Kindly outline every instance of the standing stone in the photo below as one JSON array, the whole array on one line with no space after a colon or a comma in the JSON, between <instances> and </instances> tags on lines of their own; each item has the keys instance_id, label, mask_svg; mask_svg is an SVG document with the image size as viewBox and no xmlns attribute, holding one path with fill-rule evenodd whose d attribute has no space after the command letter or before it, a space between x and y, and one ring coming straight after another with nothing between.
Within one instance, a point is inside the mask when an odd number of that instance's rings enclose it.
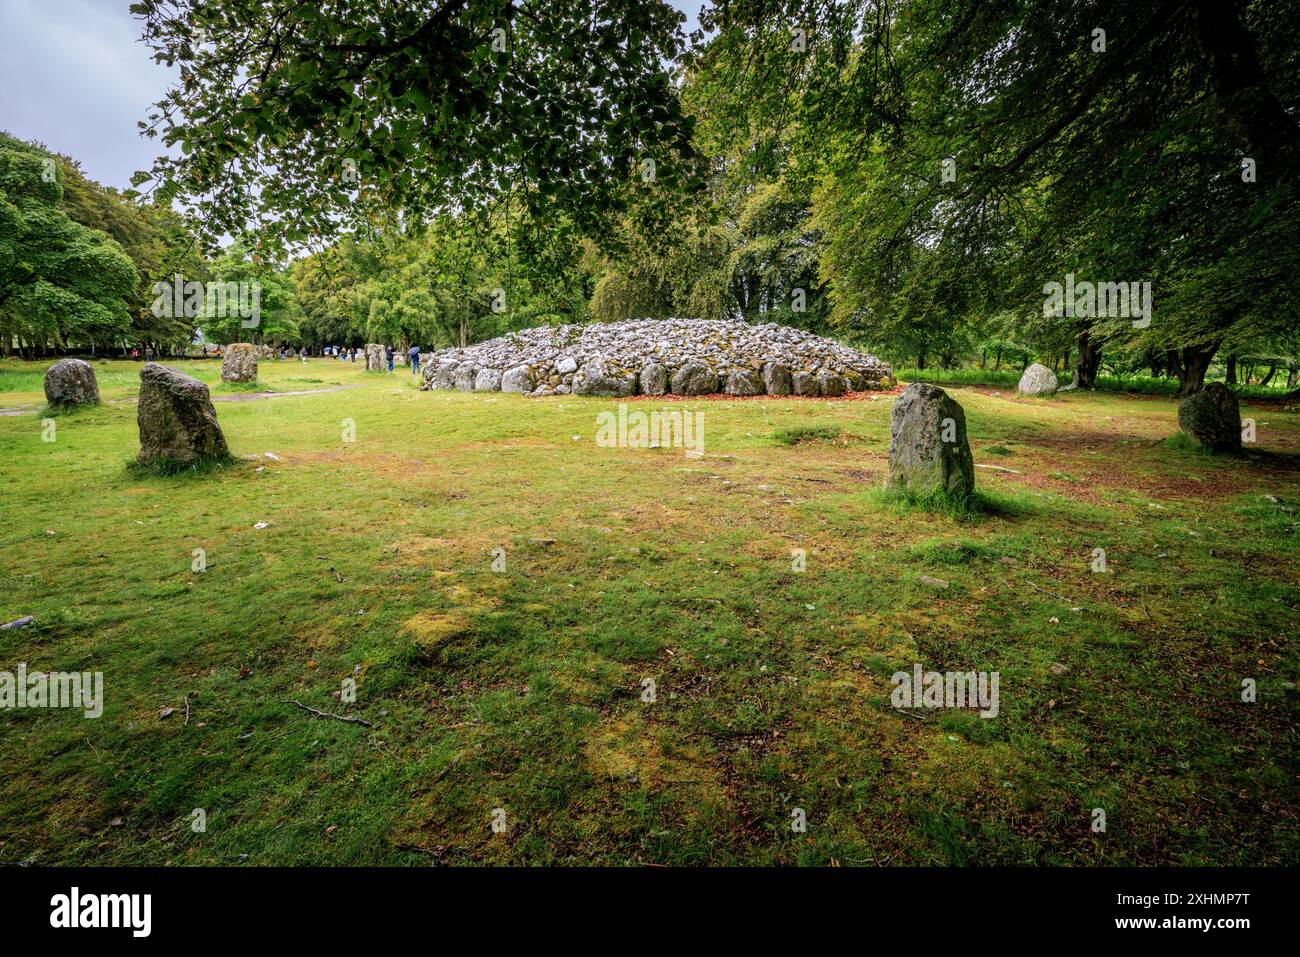
<instances>
[{"instance_id":1,"label":"standing stone","mask_svg":"<svg viewBox=\"0 0 1300 957\"><path fill-rule=\"evenodd\" d=\"M1056 374L1049 368L1039 363L1035 363L1026 368L1018 384L1018 390L1021 394L1033 396L1049 396L1058 392L1059 384Z\"/></svg>"},{"instance_id":2,"label":"standing stone","mask_svg":"<svg viewBox=\"0 0 1300 957\"><path fill-rule=\"evenodd\" d=\"M571 388L574 395L582 395L616 397L623 397L635 395L637 380L635 375L608 361L593 357L579 369L573 379Z\"/></svg>"},{"instance_id":3,"label":"standing stone","mask_svg":"<svg viewBox=\"0 0 1300 957\"><path fill-rule=\"evenodd\" d=\"M137 417L141 445L136 461L144 466L164 461L187 465L206 460L227 458L230 452L218 423L207 384L173 369L156 363L146 363L140 372L141 384Z\"/></svg>"},{"instance_id":4,"label":"standing stone","mask_svg":"<svg viewBox=\"0 0 1300 957\"><path fill-rule=\"evenodd\" d=\"M236 343L225 346L224 350L221 369L222 381L239 383L256 381L258 373L258 361L256 347L249 343Z\"/></svg>"},{"instance_id":5,"label":"standing stone","mask_svg":"<svg viewBox=\"0 0 1300 957\"><path fill-rule=\"evenodd\" d=\"M385 345L372 343L365 346L365 351L366 367L367 371L386 371L387 365Z\"/></svg>"},{"instance_id":6,"label":"standing stone","mask_svg":"<svg viewBox=\"0 0 1300 957\"><path fill-rule=\"evenodd\" d=\"M489 368L485 368L478 371L475 378L474 391L500 391L502 387L502 380L503 376L500 370Z\"/></svg>"},{"instance_id":7,"label":"standing stone","mask_svg":"<svg viewBox=\"0 0 1300 957\"><path fill-rule=\"evenodd\" d=\"M656 362L652 362L644 366L639 376L640 392L645 395L658 396L666 394L668 390L668 373L666 367Z\"/></svg>"},{"instance_id":8,"label":"standing stone","mask_svg":"<svg viewBox=\"0 0 1300 957\"><path fill-rule=\"evenodd\" d=\"M754 396L763 394L764 388L763 382L758 372L744 369L734 369L727 377L724 390L726 394L737 396Z\"/></svg>"},{"instance_id":9,"label":"standing stone","mask_svg":"<svg viewBox=\"0 0 1300 957\"><path fill-rule=\"evenodd\" d=\"M798 396L817 396L819 393L816 379L811 372L795 372L792 377L793 393Z\"/></svg>"},{"instance_id":10,"label":"standing stone","mask_svg":"<svg viewBox=\"0 0 1300 957\"><path fill-rule=\"evenodd\" d=\"M706 363L692 360L682 365L673 375L671 381L671 390L674 394L687 396L709 394L718 391L718 376Z\"/></svg>"},{"instance_id":11,"label":"standing stone","mask_svg":"<svg viewBox=\"0 0 1300 957\"><path fill-rule=\"evenodd\" d=\"M95 373L90 364L82 360L69 358L56 361L47 371L44 378L44 391L48 404L52 407L70 407L99 404L99 393Z\"/></svg>"},{"instance_id":12,"label":"standing stone","mask_svg":"<svg viewBox=\"0 0 1300 957\"><path fill-rule=\"evenodd\" d=\"M477 376L478 368L472 363L462 363L456 369L454 375L454 385L457 390L466 392L473 391Z\"/></svg>"},{"instance_id":13,"label":"standing stone","mask_svg":"<svg viewBox=\"0 0 1300 957\"><path fill-rule=\"evenodd\" d=\"M1239 452L1241 448L1241 423L1239 403L1236 394L1223 383L1213 382L1185 399L1179 404L1178 419L1181 430L1188 435L1199 445L1213 452Z\"/></svg>"},{"instance_id":14,"label":"standing stone","mask_svg":"<svg viewBox=\"0 0 1300 957\"><path fill-rule=\"evenodd\" d=\"M527 393L532 391L535 386L535 376L528 365L520 365L507 370L503 375L501 381L501 391L511 393Z\"/></svg>"},{"instance_id":15,"label":"standing stone","mask_svg":"<svg viewBox=\"0 0 1300 957\"><path fill-rule=\"evenodd\" d=\"M886 488L922 495L937 491L956 498L967 496L974 490L974 463L968 442L963 408L942 389L925 383L913 383L899 397L893 405Z\"/></svg>"}]
</instances>

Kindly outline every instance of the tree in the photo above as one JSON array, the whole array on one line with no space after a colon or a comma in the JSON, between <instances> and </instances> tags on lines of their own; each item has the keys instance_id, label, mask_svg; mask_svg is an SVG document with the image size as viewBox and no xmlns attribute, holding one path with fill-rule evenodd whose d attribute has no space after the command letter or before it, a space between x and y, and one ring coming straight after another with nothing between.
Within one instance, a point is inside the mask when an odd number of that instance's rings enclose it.
<instances>
[{"instance_id":1,"label":"tree","mask_svg":"<svg viewBox=\"0 0 1300 957\"><path fill-rule=\"evenodd\" d=\"M140 278L123 248L103 232L75 223L62 208L62 170L55 156L40 148L0 133L0 336L9 352L15 339L34 347L81 345L113 341L130 327L129 301L136 293Z\"/></svg>"},{"instance_id":2,"label":"tree","mask_svg":"<svg viewBox=\"0 0 1300 957\"><path fill-rule=\"evenodd\" d=\"M180 78L141 126L177 152L157 160L153 172L161 201L177 196L192 201L205 225L237 235L252 227L275 240L335 235L341 225L362 226L374 216L400 210L417 222L453 209L483 211L510 194L537 212L552 204L573 214L581 229L594 230L627 201L632 174L652 170L655 184L670 188L690 180L690 122L684 117L665 67L680 51L682 16L661 0L552 0L541 10L501 0L349 0L333 4L304 4L291 0L228 0L224 2L144 0L131 6L158 61L179 64Z\"/></svg>"},{"instance_id":3,"label":"tree","mask_svg":"<svg viewBox=\"0 0 1300 957\"><path fill-rule=\"evenodd\" d=\"M940 314L1027 310L1042 303L1043 285L1073 272L1086 281L1151 282L1157 303L1148 325L1125 315L1059 317L1081 351L1080 385L1100 358L1098 343L1136 353L1164 351L1184 394L1199 388L1213 354L1224 340L1267 334L1295 321L1299 147L1297 62L1290 52L1300 13L1260 2L1171 0L1153 6L1097 0L1035 0L1024 5L943 0L883 3L855 0L818 4L751 0L718 6L705 20L720 31L710 53L729 97L745 99L749 126L778 136L791 127L802 133L795 152L818 167L821 217L829 232L822 262L840 313L873 321L910 300L896 298L915 264L931 270L930 254L980 280L949 285L968 294ZM792 23L806 32L806 48L790 42ZM878 311L853 306L870 298Z\"/></svg>"}]
</instances>

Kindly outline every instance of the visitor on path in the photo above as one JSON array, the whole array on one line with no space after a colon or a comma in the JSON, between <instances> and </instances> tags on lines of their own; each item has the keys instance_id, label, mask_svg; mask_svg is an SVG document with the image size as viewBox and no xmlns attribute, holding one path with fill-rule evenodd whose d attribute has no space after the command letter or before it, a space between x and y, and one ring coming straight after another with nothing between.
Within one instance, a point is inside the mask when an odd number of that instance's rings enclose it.
<instances>
[{"instance_id":1,"label":"visitor on path","mask_svg":"<svg viewBox=\"0 0 1300 957\"><path fill-rule=\"evenodd\" d=\"M308 352L305 346L302 346L300 352L300 358L303 363L306 363L308 358Z\"/></svg>"},{"instance_id":2,"label":"visitor on path","mask_svg":"<svg viewBox=\"0 0 1300 957\"><path fill-rule=\"evenodd\" d=\"M411 366L412 374L416 374L418 370L420 351L419 345L414 345L409 348L407 353Z\"/></svg>"},{"instance_id":3,"label":"visitor on path","mask_svg":"<svg viewBox=\"0 0 1300 957\"><path fill-rule=\"evenodd\" d=\"M392 345L386 345L385 348L388 370L390 374L394 372L394 350Z\"/></svg>"}]
</instances>

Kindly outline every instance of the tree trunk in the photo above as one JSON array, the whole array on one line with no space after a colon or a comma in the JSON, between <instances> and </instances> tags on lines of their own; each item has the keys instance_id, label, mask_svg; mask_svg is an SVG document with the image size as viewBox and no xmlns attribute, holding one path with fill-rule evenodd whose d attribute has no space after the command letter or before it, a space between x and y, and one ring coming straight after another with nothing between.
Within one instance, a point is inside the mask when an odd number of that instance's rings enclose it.
<instances>
[{"instance_id":1,"label":"tree trunk","mask_svg":"<svg viewBox=\"0 0 1300 957\"><path fill-rule=\"evenodd\" d=\"M1225 382L1229 385L1237 385L1237 356L1231 355L1226 358L1225 365Z\"/></svg>"},{"instance_id":2,"label":"tree trunk","mask_svg":"<svg viewBox=\"0 0 1300 957\"><path fill-rule=\"evenodd\" d=\"M1169 364L1178 378L1179 388L1177 395L1181 398L1189 396L1203 389L1205 376L1218 346L1218 341L1206 346L1186 346L1181 349L1168 351Z\"/></svg>"},{"instance_id":3,"label":"tree trunk","mask_svg":"<svg viewBox=\"0 0 1300 957\"><path fill-rule=\"evenodd\" d=\"M1266 376L1261 380L1260 385L1265 387L1269 385L1275 376L1277 369L1276 365L1271 365Z\"/></svg>"},{"instance_id":4,"label":"tree trunk","mask_svg":"<svg viewBox=\"0 0 1300 957\"><path fill-rule=\"evenodd\" d=\"M1101 343L1091 339L1089 331L1085 329L1079 332L1077 341L1078 347L1078 357L1075 367L1072 383L1074 388L1083 389L1095 389L1096 376L1100 365L1102 354L1102 347Z\"/></svg>"}]
</instances>

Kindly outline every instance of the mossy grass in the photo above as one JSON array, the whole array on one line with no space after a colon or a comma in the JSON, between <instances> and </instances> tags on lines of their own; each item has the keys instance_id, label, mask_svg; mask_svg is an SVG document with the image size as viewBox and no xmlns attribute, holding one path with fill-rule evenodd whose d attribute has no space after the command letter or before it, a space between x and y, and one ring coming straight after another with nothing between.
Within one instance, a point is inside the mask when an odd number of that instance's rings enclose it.
<instances>
[{"instance_id":1,"label":"mossy grass","mask_svg":"<svg viewBox=\"0 0 1300 957\"><path fill-rule=\"evenodd\" d=\"M1239 453L1218 452L1198 442L1195 438L1183 431L1179 431L1168 436L1161 443L1162 447L1172 451L1194 453L1210 457L1229 457Z\"/></svg>"},{"instance_id":2,"label":"mossy grass","mask_svg":"<svg viewBox=\"0 0 1300 957\"><path fill-rule=\"evenodd\" d=\"M250 382L238 382L221 380L210 389L215 393L245 393L272 392L277 391L262 379Z\"/></svg>"},{"instance_id":3,"label":"mossy grass","mask_svg":"<svg viewBox=\"0 0 1300 957\"><path fill-rule=\"evenodd\" d=\"M184 462L167 458L158 458L149 463L141 463L133 459L126 464L126 470L129 475L136 477L203 477L217 471L225 471L246 462L230 453L224 456L211 456L202 458L192 462Z\"/></svg>"},{"instance_id":4,"label":"mossy grass","mask_svg":"<svg viewBox=\"0 0 1300 957\"><path fill-rule=\"evenodd\" d=\"M36 414L42 418L57 418L74 416L99 409L103 404L102 399L94 402L74 404L63 403L53 404L46 403Z\"/></svg>"},{"instance_id":5,"label":"mossy grass","mask_svg":"<svg viewBox=\"0 0 1300 957\"><path fill-rule=\"evenodd\" d=\"M705 454L598 447L596 417L619 400L414 391L334 361L262 362L260 376L285 393L304 375L354 388L214 404L232 453L259 460L164 476L122 470L138 449L139 363L112 361L99 376L103 407L62 421L51 443L33 415L0 416L0 622L34 615L37 626L0 632L0 668L103 671L104 715L94 721L68 709L0 710L0 864L156 865L701 864L1276 865L1294 862L1300 842L1295 752L1300 615L1300 413L1270 409L1255 452L1225 461L1163 446L1178 419L1174 400L1089 392L1052 405L963 391L970 442L1013 448L1015 473L978 469L979 506L952 512L885 497L890 403L863 400L691 400L705 415ZM924 668L1000 672L999 717L954 710L902 714L890 705L892 673ZM35 365L0 360L0 407L36 408L44 399ZM810 427L854 437L782 445L773 434ZM288 702L367 719L371 728L313 716ZM167 362L213 383L216 362ZM1091 807L1108 808L1107 833L1091 834ZM807 810L807 833L788 831L794 805ZM1258 679L1258 701L1241 702L1242 679ZM207 809L207 832L190 830L193 808ZM509 832L491 832L496 807L507 810ZM356 682L356 702L341 701L345 678ZM657 702L642 701L646 677L655 680Z\"/></svg>"},{"instance_id":6,"label":"mossy grass","mask_svg":"<svg viewBox=\"0 0 1300 957\"><path fill-rule=\"evenodd\" d=\"M904 513L921 512L946 516L960 522L977 522L992 517L1016 517L1030 514L1036 507L1027 497L1000 493L994 493L976 489L967 495L952 495L936 489L921 494L908 489L882 487L873 491L873 499L879 503Z\"/></svg>"},{"instance_id":7,"label":"mossy grass","mask_svg":"<svg viewBox=\"0 0 1300 957\"><path fill-rule=\"evenodd\" d=\"M780 430L773 434L773 438L778 444L786 446L795 446L814 442L843 444L849 441L850 435L842 428L838 426L826 426L798 426Z\"/></svg>"}]
</instances>

